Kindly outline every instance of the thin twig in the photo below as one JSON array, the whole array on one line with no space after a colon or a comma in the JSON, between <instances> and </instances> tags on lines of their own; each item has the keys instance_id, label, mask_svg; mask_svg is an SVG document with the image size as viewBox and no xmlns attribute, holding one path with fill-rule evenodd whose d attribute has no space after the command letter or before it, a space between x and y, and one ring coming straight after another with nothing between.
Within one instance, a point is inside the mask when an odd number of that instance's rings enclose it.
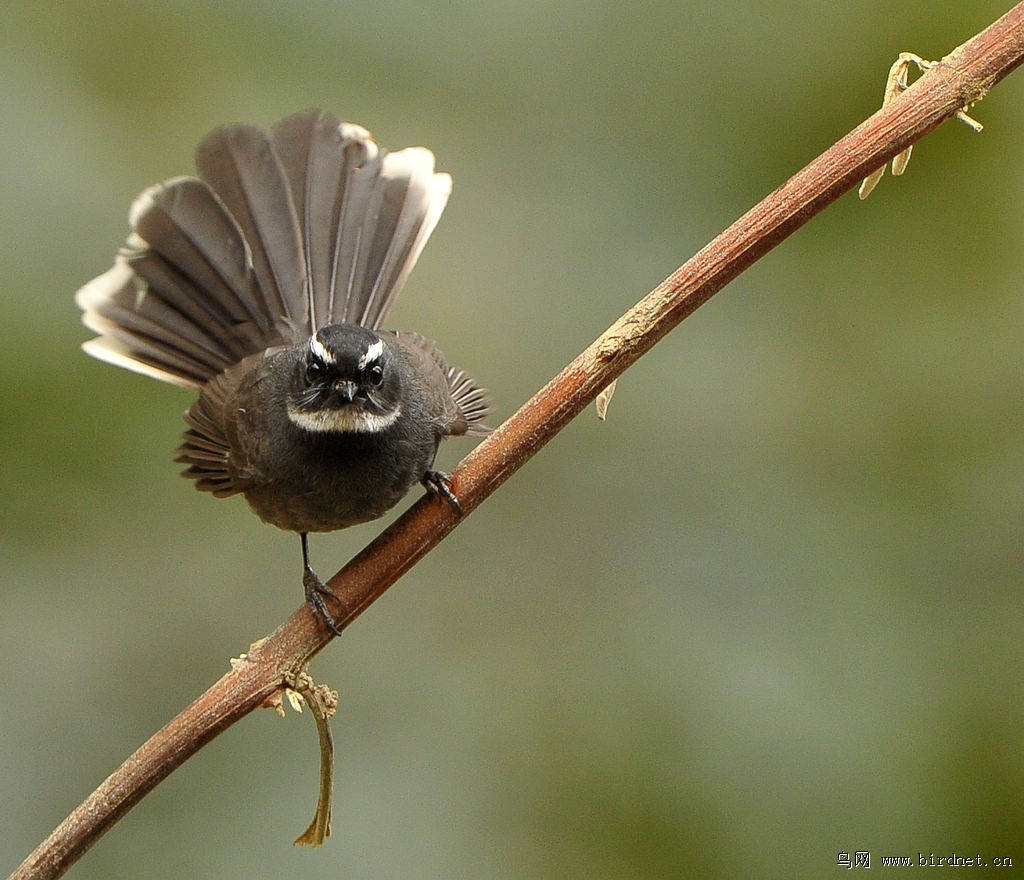
<instances>
[{"instance_id":1,"label":"thin twig","mask_svg":"<svg viewBox=\"0 0 1024 880\"><path fill-rule=\"evenodd\" d=\"M981 99L995 84L1024 60L1024 5L1020 4L984 31L954 51L900 95L754 207L638 303L463 460L451 478L464 515L471 512L624 371L702 303L843 193L964 107ZM52 833L10 877L22 880L58 877L155 785L203 745L251 710L267 704L286 680L292 680L332 637L304 605L265 639L254 645L246 658L139 749ZM328 607L340 626L346 626L458 524L459 517L450 504L432 496L423 497L329 581L338 596Z\"/></svg>"},{"instance_id":2,"label":"thin twig","mask_svg":"<svg viewBox=\"0 0 1024 880\"><path fill-rule=\"evenodd\" d=\"M334 746L329 721L336 711L338 696L337 692L324 685L316 685L307 672L298 674L295 680L284 682L290 696L295 695L292 705L297 711L301 711L300 697L309 707L316 724L321 755L320 780L316 810L313 819L308 827L295 841L295 845L321 846L331 833L332 795L334 759Z\"/></svg>"}]
</instances>

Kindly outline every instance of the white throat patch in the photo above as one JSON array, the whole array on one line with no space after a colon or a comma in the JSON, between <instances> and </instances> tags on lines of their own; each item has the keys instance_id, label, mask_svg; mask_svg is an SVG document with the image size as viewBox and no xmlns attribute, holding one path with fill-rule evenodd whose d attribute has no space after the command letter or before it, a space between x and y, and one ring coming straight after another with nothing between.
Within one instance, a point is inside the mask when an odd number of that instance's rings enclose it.
<instances>
[{"instance_id":1,"label":"white throat patch","mask_svg":"<svg viewBox=\"0 0 1024 880\"><path fill-rule=\"evenodd\" d=\"M376 433L386 429L396 422L401 414L401 407L386 413L375 413L362 410L354 405L348 405L335 409L323 409L311 411L302 410L289 403L287 411L290 421L301 429L313 433Z\"/></svg>"}]
</instances>

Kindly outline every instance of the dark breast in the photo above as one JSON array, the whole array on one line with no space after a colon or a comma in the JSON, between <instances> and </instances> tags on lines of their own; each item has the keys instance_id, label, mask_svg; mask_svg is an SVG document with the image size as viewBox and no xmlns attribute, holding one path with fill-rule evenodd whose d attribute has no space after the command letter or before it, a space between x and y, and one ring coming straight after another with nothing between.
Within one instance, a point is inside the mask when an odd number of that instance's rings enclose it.
<instances>
[{"instance_id":1,"label":"dark breast","mask_svg":"<svg viewBox=\"0 0 1024 880\"><path fill-rule=\"evenodd\" d=\"M277 443L262 460L247 462L247 466L256 468L262 475L243 492L258 517L281 528L300 532L331 531L377 518L401 500L431 465L437 445L436 439L412 443L399 439L400 423L384 434L372 435L319 436L290 431L286 441Z\"/></svg>"},{"instance_id":2,"label":"dark breast","mask_svg":"<svg viewBox=\"0 0 1024 880\"><path fill-rule=\"evenodd\" d=\"M374 434L322 434L303 431L288 419L286 390L279 378L290 374L272 361L291 356L283 351L241 378L225 402L225 427L229 444L228 465L232 480L261 519L284 529L300 532L331 531L378 518L402 499L432 465L441 436L433 422L414 400L403 411L403 415L385 431Z\"/></svg>"}]
</instances>

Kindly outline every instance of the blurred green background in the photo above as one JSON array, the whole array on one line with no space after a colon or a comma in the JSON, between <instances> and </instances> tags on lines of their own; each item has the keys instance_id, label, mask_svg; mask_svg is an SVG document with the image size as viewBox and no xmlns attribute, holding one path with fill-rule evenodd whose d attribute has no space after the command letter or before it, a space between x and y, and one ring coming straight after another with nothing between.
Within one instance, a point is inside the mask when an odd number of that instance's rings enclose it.
<instances>
[{"instance_id":1,"label":"blurred green background","mask_svg":"<svg viewBox=\"0 0 1024 880\"><path fill-rule=\"evenodd\" d=\"M903 179L886 178L867 203L847 195L697 312L622 379L606 424L586 412L314 662L313 675L341 690L334 838L318 852L289 846L313 813L318 760L312 719L258 711L208 746L139 805L71 871L74 878L527 878L810 877L835 872L840 849L882 855L965 854L1024 862L1024 369L1024 159L1024 74L1017 72L976 108L983 135L949 122L920 144ZM115 766L301 602L298 540L259 523L239 500L219 502L192 490L170 459L191 394L87 359L73 291L112 263L133 197L148 184L192 170L192 147L212 126L238 120L267 125L296 110L319 105L370 128L385 147L428 144L456 181L452 201L389 323L435 337L449 357L490 388L500 417L510 413L619 314L746 209L878 107L888 66L902 49L938 58L1007 11L1009 0L688 3L313 2L6 1L0 14L0 382L3 390L0 561L0 875L9 872ZM379 531L375 524L313 539L316 567L330 574ZM471 445L450 441L441 462L451 467Z\"/></svg>"}]
</instances>

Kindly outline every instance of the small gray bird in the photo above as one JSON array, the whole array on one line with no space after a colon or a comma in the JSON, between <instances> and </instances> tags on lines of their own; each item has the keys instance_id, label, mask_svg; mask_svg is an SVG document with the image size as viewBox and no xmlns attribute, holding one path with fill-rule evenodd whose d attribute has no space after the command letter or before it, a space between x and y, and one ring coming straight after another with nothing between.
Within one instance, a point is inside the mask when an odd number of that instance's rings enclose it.
<instances>
[{"instance_id":1,"label":"small gray bird","mask_svg":"<svg viewBox=\"0 0 1024 880\"><path fill-rule=\"evenodd\" d=\"M131 231L112 268L82 287L75 296L86 326L100 335L83 345L96 358L175 384L200 389L199 398L185 414L188 429L176 457L198 489L223 497L242 493L260 519L301 535L306 600L334 633L339 631L323 600L332 593L310 566L306 534L340 529L382 516L418 482L457 505L446 475L432 468L441 438L451 435L486 435L489 407L484 392L462 372L449 366L433 342L417 334L379 329L441 214L451 190L451 176L434 171L434 154L422 147L388 153L378 147L366 130L314 109L285 118L268 133L247 124L216 129L196 148L197 177L177 177L143 191L130 209Z\"/></svg>"}]
</instances>

